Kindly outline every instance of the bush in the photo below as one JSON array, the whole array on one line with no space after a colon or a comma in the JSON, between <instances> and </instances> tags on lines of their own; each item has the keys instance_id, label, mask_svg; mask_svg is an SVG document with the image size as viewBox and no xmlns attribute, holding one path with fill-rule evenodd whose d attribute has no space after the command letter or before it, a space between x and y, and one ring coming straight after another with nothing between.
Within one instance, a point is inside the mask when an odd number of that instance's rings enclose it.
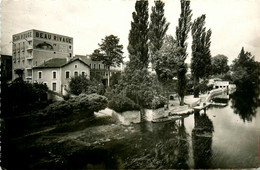
<instances>
[{"instance_id":1,"label":"bush","mask_svg":"<svg viewBox=\"0 0 260 170\"><path fill-rule=\"evenodd\" d=\"M5 83L2 84L2 95L1 93L2 101L2 111L4 116L8 116L22 114L39 110L40 109L46 107L47 104L49 104L47 101L47 90L48 90L47 86L43 84L39 84L35 83L33 84L25 82L21 79L19 78L13 81L13 82L9 84Z\"/></svg>"},{"instance_id":2,"label":"bush","mask_svg":"<svg viewBox=\"0 0 260 170\"><path fill-rule=\"evenodd\" d=\"M97 81L89 80L86 76L80 75L81 76L77 76L72 78L71 79L69 83L69 85L70 93L71 93L75 95L80 95L78 94L84 93L88 94L97 93L98 91L98 85Z\"/></svg>"},{"instance_id":3,"label":"bush","mask_svg":"<svg viewBox=\"0 0 260 170\"><path fill-rule=\"evenodd\" d=\"M119 95L120 96L116 96L112 97L112 98L108 103L108 107L116 111L117 112L121 112L135 110L139 110L140 108L140 106L136 104L135 103L135 102L130 99L127 97L126 97Z\"/></svg>"},{"instance_id":4,"label":"bush","mask_svg":"<svg viewBox=\"0 0 260 170\"><path fill-rule=\"evenodd\" d=\"M59 101L52 104L47 107L44 111L47 115L55 119L62 118L66 118L66 116L73 115L77 113L84 115L91 116L96 112L100 110L105 109L107 105L107 98L103 96L96 94L92 94L88 95L86 94L82 94L78 96L70 99L66 101Z\"/></svg>"},{"instance_id":5,"label":"bush","mask_svg":"<svg viewBox=\"0 0 260 170\"><path fill-rule=\"evenodd\" d=\"M152 103L150 107L150 108L155 109L159 109L157 108L165 107L163 106L167 103L167 99L165 97L161 96L157 96L153 98L155 99L152 100Z\"/></svg>"}]
</instances>

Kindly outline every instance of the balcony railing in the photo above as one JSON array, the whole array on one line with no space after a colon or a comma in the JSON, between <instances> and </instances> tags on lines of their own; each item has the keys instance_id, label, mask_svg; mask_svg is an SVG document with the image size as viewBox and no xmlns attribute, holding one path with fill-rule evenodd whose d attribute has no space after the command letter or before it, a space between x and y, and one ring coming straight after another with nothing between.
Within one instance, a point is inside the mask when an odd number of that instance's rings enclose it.
<instances>
[{"instance_id":1,"label":"balcony railing","mask_svg":"<svg viewBox=\"0 0 260 170\"><path fill-rule=\"evenodd\" d=\"M33 47L29 45L27 46L27 50L33 50Z\"/></svg>"},{"instance_id":2,"label":"balcony railing","mask_svg":"<svg viewBox=\"0 0 260 170\"><path fill-rule=\"evenodd\" d=\"M26 59L33 59L33 56L32 55L28 55L27 54Z\"/></svg>"}]
</instances>

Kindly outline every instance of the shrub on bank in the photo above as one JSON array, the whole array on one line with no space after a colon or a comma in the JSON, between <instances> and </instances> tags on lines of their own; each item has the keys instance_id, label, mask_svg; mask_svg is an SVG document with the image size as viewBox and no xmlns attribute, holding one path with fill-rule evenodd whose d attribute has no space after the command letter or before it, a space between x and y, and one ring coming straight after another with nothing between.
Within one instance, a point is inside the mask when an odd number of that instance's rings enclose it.
<instances>
[{"instance_id":1,"label":"shrub on bank","mask_svg":"<svg viewBox=\"0 0 260 170\"><path fill-rule=\"evenodd\" d=\"M155 96L153 100L152 99L152 103L150 107L152 109L156 109L164 107L164 106L167 102L167 99L165 97L161 96Z\"/></svg>"},{"instance_id":2,"label":"shrub on bank","mask_svg":"<svg viewBox=\"0 0 260 170\"><path fill-rule=\"evenodd\" d=\"M135 110L139 110L140 108L140 106L136 104L134 104L136 103L127 97L123 97L125 96L117 95L119 96L113 96L111 100L108 103L108 107L116 111L117 112L121 112Z\"/></svg>"},{"instance_id":3,"label":"shrub on bank","mask_svg":"<svg viewBox=\"0 0 260 170\"><path fill-rule=\"evenodd\" d=\"M76 97L72 98L71 98L66 101L58 101L48 106L44 111L47 115L47 117L51 116L50 117L55 119L62 118L66 118L66 116L80 114L88 116L93 116L91 115L95 114L93 113L106 108L107 104L107 98L103 96L96 94L92 94L88 95L86 94L82 94Z\"/></svg>"}]
</instances>

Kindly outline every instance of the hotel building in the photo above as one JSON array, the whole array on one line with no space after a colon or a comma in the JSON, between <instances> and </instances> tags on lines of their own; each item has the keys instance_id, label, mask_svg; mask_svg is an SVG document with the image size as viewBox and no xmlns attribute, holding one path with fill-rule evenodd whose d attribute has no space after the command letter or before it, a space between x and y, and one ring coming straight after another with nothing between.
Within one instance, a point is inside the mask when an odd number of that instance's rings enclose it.
<instances>
[{"instance_id":1,"label":"hotel building","mask_svg":"<svg viewBox=\"0 0 260 170\"><path fill-rule=\"evenodd\" d=\"M47 60L54 58L64 58L68 59L72 58L73 52L73 38L71 37L55 34L37 30L29 30L24 32L13 35L12 39L13 43L12 51L13 61L13 66L12 70L13 74L13 79L17 78L15 71L16 69L20 69L24 70L23 79L26 81L33 82L33 72L32 68L39 65L43 64Z\"/></svg>"},{"instance_id":2,"label":"hotel building","mask_svg":"<svg viewBox=\"0 0 260 170\"><path fill-rule=\"evenodd\" d=\"M72 37L55 34L37 30L30 30L17 34L13 35L13 53L12 60L13 64L12 70L13 80L19 76L15 73L17 69L23 70L23 79L28 82L35 83L42 83L46 84L49 89L53 91L65 95L68 88L69 81L71 77L81 75L79 74L86 75L89 79L90 73L90 66L83 61L82 59L78 58L73 58L73 39Z\"/></svg>"}]
</instances>

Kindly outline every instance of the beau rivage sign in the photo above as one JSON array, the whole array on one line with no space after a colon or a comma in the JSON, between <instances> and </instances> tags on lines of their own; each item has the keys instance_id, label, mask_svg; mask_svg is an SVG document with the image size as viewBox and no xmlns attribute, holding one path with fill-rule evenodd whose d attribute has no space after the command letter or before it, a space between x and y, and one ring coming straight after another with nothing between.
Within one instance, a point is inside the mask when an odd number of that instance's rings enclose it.
<instances>
[{"instance_id":1,"label":"beau rivage sign","mask_svg":"<svg viewBox=\"0 0 260 170\"><path fill-rule=\"evenodd\" d=\"M13 36L13 42L18 41L24 39L34 37L32 38L37 38L45 40L57 41L60 42L72 44L73 40L72 38L64 36L54 34L50 33L48 33L40 31L33 30L31 31L30 31L14 35Z\"/></svg>"}]
</instances>

